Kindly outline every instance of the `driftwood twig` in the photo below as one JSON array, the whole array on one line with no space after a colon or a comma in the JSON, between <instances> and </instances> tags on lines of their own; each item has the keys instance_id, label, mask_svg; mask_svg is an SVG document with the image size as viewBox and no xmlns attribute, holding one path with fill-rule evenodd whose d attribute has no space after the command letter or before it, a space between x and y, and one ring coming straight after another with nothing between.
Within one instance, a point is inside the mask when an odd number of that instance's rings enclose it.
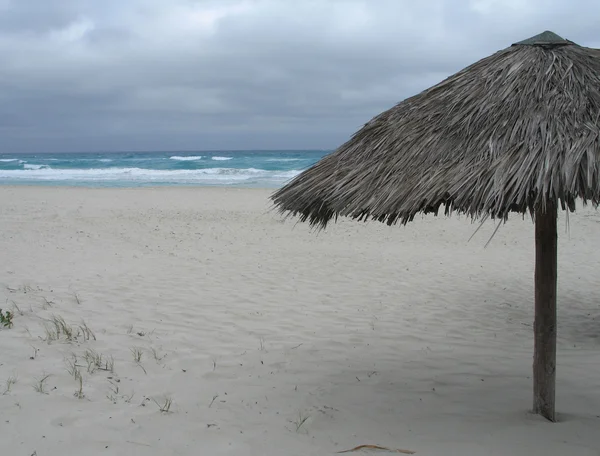
<instances>
[{"instance_id":1,"label":"driftwood twig","mask_svg":"<svg viewBox=\"0 0 600 456\"><path fill-rule=\"evenodd\" d=\"M400 449L391 449L384 447L383 447L376 445L361 445L354 448L347 450L336 452L339 454L343 453L347 453L357 451L364 449L371 449L380 450L397 453L406 454L415 454L415 451Z\"/></svg>"}]
</instances>

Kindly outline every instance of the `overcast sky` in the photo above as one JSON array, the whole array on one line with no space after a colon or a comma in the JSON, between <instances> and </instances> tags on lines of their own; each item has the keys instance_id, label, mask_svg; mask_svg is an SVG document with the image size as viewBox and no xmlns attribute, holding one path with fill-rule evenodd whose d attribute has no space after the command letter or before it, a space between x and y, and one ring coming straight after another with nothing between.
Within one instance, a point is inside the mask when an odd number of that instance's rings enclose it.
<instances>
[{"instance_id":1,"label":"overcast sky","mask_svg":"<svg viewBox=\"0 0 600 456\"><path fill-rule=\"evenodd\" d=\"M141 0L0 0L0 153L15 152L133 150L266 149L334 149L373 116L481 58L518 41L549 29L584 46L600 47L600 1L592 0Z\"/></svg>"}]
</instances>

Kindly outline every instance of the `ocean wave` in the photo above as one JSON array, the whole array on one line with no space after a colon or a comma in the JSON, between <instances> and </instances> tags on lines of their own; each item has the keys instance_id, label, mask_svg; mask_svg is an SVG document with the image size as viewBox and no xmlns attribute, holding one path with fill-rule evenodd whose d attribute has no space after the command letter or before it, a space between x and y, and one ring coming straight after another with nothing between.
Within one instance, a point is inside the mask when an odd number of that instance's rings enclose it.
<instances>
[{"instance_id":1,"label":"ocean wave","mask_svg":"<svg viewBox=\"0 0 600 456\"><path fill-rule=\"evenodd\" d=\"M233 159L233 157L215 156L214 156L210 159L217 161L227 161Z\"/></svg>"},{"instance_id":2,"label":"ocean wave","mask_svg":"<svg viewBox=\"0 0 600 456\"><path fill-rule=\"evenodd\" d=\"M107 163L114 161L111 159L99 159L98 161L100 162Z\"/></svg>"},{"instance_id":3,"label":"ocean wave","mask_svg":"<svg viewBox=\"0 0 600 456\"><path fill-rule=\"evenodd\" d=\"M200 156L171 156L170 158L171 160L182 161L193 161L200 160L204 157Z\"/></svg>"},{"instance_id":4,"label":"ocean wave","mask_svg":"<svg viewBox=\"0 0 600 456\"><path fill-rule=\"evenodd\" d=\"M13 162L24 163L24 161L19 159L0 159L0 162L9 163Z\"/></svg>"},{"instance_id":5,"label":"ocean wave","mask_svg":"<svg viewBox=\"0 0 600 456\"><path fill-rule=\"evenodd\" d=\"M265 161L270 162L290 162L304 160L300 158L275 158L273 159L268 159Z\"/></svg>"},{"instance_id":6,"label":"ocean wave","mask_svg":"<svg viewBox=\"0 0 600 456\"><path fill-rule=\"evenodd\" d=\"M39 164L27 164L27 163L23 165L24 169L29 170L36 170L45 169L49 167L47 165Z\"/></svg>"},{"instance_id":7,"label":"ocean wave","mask_svg":"<svg viewBox=\"0 0 600 456\"><path fill-rule=\"evenodd\" d=\"M58 169L50 168L44 165L29 165L33 166L23 170L0 170L0 179L17 180L61 181L84 182L109 181L126 181L157 183L232 183L248 181L268 181L283 182L298 175L301 171L297 170L283 171L274 171L252 168L239 169L235 168L211 168L191 170L161 170L138 168L103 168L81 169Z\"/></svg>"}]
</instances>

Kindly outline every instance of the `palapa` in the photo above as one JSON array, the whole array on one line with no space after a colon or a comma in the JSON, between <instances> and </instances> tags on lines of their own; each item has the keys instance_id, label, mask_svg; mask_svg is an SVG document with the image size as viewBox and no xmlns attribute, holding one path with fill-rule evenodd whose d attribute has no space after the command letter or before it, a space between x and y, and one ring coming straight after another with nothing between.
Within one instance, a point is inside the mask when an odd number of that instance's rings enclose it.
<instances>
[{"instance_id":1,"label":"palapa","mask_svg":"<svg viewBox=\"0 0 600 456\"><path fill-rule=\"evenodd\" d=\"M279 211L324 228L331 219L342 215L354 219L406 224L419 213L458 212L476 219L506 219L511 212L531 215L536 224L534 392L534 412L555 421L556 287L556 226L557 208L574 212L576 200L596 206L600 203L600 50L584 47L548 31L514 44L469 66L434 86L378 115L368 122L343 145L274 193L271 198Z\"/></svg>"}]
</instances>

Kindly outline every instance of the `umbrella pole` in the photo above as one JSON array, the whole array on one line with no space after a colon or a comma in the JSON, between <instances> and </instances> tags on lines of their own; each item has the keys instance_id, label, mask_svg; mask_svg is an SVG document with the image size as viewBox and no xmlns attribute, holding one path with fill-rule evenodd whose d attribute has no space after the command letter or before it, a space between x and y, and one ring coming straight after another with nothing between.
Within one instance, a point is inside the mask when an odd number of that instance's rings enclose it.
<instances>
[{"instance_id":1,"label":"umbrella pole","mask_svg":"<svg viewBox=\"0 0 600 456\"><path fill-rule=\"evenodd\" d=\"M557 206L553 203L548 203L545 209L537 208L535 214L535 248L536 254L535 277L534 359L533 366L534 393L533 412L541 415L553 423L556 419L555 410L556 343L557 325L556 295L557 285Z\"/></svg>"}]
</instances>

